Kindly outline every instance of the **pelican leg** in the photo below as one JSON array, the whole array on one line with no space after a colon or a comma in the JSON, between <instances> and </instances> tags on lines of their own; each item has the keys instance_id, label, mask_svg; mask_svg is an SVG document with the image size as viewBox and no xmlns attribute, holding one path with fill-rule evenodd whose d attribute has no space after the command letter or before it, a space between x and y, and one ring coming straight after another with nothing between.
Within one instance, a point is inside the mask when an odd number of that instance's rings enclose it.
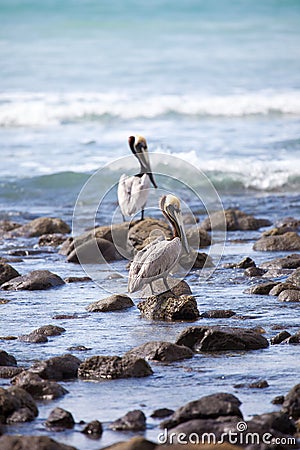
<instances>
[{"instance_id":1,"label":"pelican leg","mask_svg":"<svg viewBox=\"0 0 300 450\"><path fill-rule=\"evenodd\" d=\"M171 291L171 289L169 285L168 286L167 278L165 277L163 277L163 282L167 290L167 291Z\"/></svg>"},{"instance_id":2,"label":"pelican leg","mask_svg":"<svg viewBox=\"0 0 300 450\"><path fill-rule=\"evenodd\" d=\"M152 281L149 282L149 283L151 291L151 294L154 295L155 295L152 283Z\"/></svg>"},{"instance_id":3,"label":"pelican leg","mask_svg":"<svg viewBox=\"0 0 300 450\"><path fill-rule=\"evenodd\" d=\"M144 207L141 211L141 220L140 218L141 221L144 220Z\"/></svg>"},{"instance_id":4,"label":"pelican leg","mask_svg":"<svg viewBox=\"0 0 300 450\"><path fill-rule=\"evenodd\" d=\"M126 220L125 216L122 214L123 222L127 221Z\"/></svg>"}]
</instances>

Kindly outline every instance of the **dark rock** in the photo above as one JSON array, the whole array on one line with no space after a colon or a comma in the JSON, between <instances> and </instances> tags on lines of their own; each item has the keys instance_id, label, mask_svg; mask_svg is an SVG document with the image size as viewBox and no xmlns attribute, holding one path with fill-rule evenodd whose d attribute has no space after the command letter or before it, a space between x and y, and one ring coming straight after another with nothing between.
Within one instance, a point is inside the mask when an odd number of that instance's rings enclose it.
<instances>
[{"instance_id":1,"label":"dark rock","mask_svg":"<svg viewBox=\"0 0 300 450\"><path fill-rule=\"evenodd\" d=\"M24 390L18 387L13 386L6 389L0 388L0 423L8 423L30 421L34 419L38 414L38 410L34 401L30 394L29 394Z\"/></svg>"},{"instance_id":2,"label":"dark rock","mask_svg":"<svg viewBox=\"0 0 300 450\"><path fill-rule=\"evenodd\" d=\"M58 218L41 217L33 220L21 226L14 229L6 234L10 237L17 237L21 236L28 237L36 237L41 236L47 234L66 234L71 232L70 227L62 220Z\"/></svg>"},{"instance_id":3,"label":"dark rock","mask_svg":"<svg viewBox=\"0 0 300 450\"><path fill-rule=\"evenodd\" d=\"M154 411L153 412L150 417L155 418L164 418L169 416L173 414L174 412L174 410L166 408L161 408Z\"/></svg>"},{"instance_id":4,"label":"dark rock","mask_svg":"<svg viewBox=\"0 0 300 450\"><path fill-rule=\"evenodd\" d=\"M100 438L103 432L102 423L97 420L95 420L87 424L81 432L86 435L95 439L96 439Z\"/></svg>"},{"instance_id":5,"label":"dark rock","mask_svg":"<svg viewBox=\"0 0 300 450\"><path fill-rule=\"evenodd\" d=\"M260 277L266 273L266 270L262 269L258 267L249 267L244 271L244 275L250 277Z\"/></svg>"},{"instance_id":6,"label":"dark rock","mask_svg":"<svg viewBox=\"0 0 300 450\"><path fill-rule=\"evenodd\" d=\"M76 450L76 448L71 446L60 443L52 439L47 436L31 436L5 435L0 438L0 448L4 450Z\"/></svg>"},{"instance_id":7,"label":"dark rock","mask_svg":"<svg viewBox=\"0 0 300 450\"><path fill-rule=\"evenodd\" d=\"M205 396L197 400L190 402L176 410L169 419L161 423L160 427L169 429L174 427L181 423L196 419L214 419L223 416L236 416L241 418L243 417L239 407L241 403L237 397L231 394L223 393L218 393L206 396Z\"/></svg>"},{"instance_id":8,"label":"dark rock","mask_svg":"<svg viewBox=\"0 0 300 450\"><path fill-rule=\"evenodd\" d=\"M151 375L153 372L150 366L144 359L130 356L118 357L120 356L93 356L84 361L80 366L78 370L78 377L82 379L98 380L105 379L130 378L131 377L143 377Z\"/></svg>"},{"instance_id":9,"label":"dark rock","mask_svg":"<svg viewBox=\"0 0 300 450\"><path fill-rule=\"evenodd\" d=\"M262 227L270 226L271 222L266 219L257 219L252 216L245 213L237 209L228 209L220 211L214 213L205 219L201 225L202 228L208 231L212 229L217 230L223 230L227 229L227 231L246 230L256 230Z\"/></svg>"},{"instance_id":10,"label":"dark rock","mask_svg":"<svg viewBox=\"0 0 300 450\"><path fill-rule=\"evenodd\" d=\"M67 349L69 351L88 351L92 349L88 347L86 347L83 345L79 345L75 346L72 346Z\"/></svg>"},{"instance_id":11,"label":"dark rock","mask_svg":"<svg viewBox=\"0 0 300 450\"><path fill-rule=\"evenodd\" d=\"M287 227L276 227L271 229L270 229L263 232L262 235L263 236L265 237L270 236L277 236L282 235L288 232L295 231L293 228Z\"/></svg>"},{"instance_id":12,"label":"dark rock","mask_svg":"<svg viewBox=\"0 0 300 450\"><path fill-rule=\"evenodd\" d=\"M139 410L135 410L129 412L124 416L118 419L111 424L110 424L109 428L120 431L124 430L133 431L142 431L146 429L146 418L143 412Z\"/></svg>"},{"instance_id":13,"label":"dark rock","mask_svg":"<svg viewBox=\"0 0 300 450\"><path fill-rule=\"evenodd\" d=\"M119 260L123 258L118 252L116 248L113 243L105 239L101 238L96 239L92 239L78 246L68 255L67 260L68 262L85 264L89 264L102 263L106 261L110 261Z\"/></svg>"},{"instance_id":14,"label":"dark rock","mask_svg":"<svg viewBox=\"0 0 300 450\"><path fill-rule=\"evenodd\" d=\"M192 227L187 229L186 231L186 235L189 245L192 247L202 248L211 245L211 237L209 233L205 230L202 228L198 226L194 226Z\"/></svg>"},{"instance_id":15,"label":"dark rock","mask_svg":"<svg viewBox=\"0 0 300 450\"><path fill-rule=\"evenodd\" d=\"M59 398L68 393L68 391L60 385L54 381L44 380L38 375L34 373L27 371L23 371L15 376L11 381L12 384L20 387L30 394L34 399L39 400L51 400Z\"/></svg>"},{"instance_id":16,"label":"dark rock","mask_svg":"<svg viewBox=\"0 0 300 450\"><path fill-rule=\"evenodd\" d=\"M65 328L53 325L46 325L37 329L32 332L33 333L46 336L56 336L60 335L66 331Z\"/></svg>"},{"instance_id":17,"label":"dark rock","mask_svg":"<svg viewBox=\"0 0 300 450\"><path fill-rule=\"evenodd\" d=\"M3 237L6 233L15 229L21 226L21 224L12 221L6 220L1 220L0 223L0 237Z\"/></svg>"},{"instance_id":18,"label":"dark rock","mask_svg":"<svg viewBox=\"0 0 300 450\"><path fill-rule=\"evenodd\" d=\"M300 227L300 220L292 217L286 217L282 219L281 219L276 222L276 226L284 228L284 227L291 228L295 230L299 229Z\"/></svg>"},{"instance_id":19,"label":"dark rock","mask_svg":"<svg viewBox=\"0 0 300 450\"><path fill-rule=\"evenodd\" d=\"M290 283L291 283L299 288L300 288L300 268L298 268L288 277L286 281Z\"/></svg>"},{"instance_id":20,"label":"dark rock","mask_svg":"<svg viewBox=\"0 0 300 450\"><path fill-rule=\"evenodd\" d=\"M59 407L57 407L51 411L49 416L46 422L45 421L45 426L49 428L54 431L61 431L65 429L70 429L74 427L75 423L74 419L71 413Z\"/></svg>"},{"instance_id":21,"label":"dark rock","mask_svg":"<svg viewBox=\"0 0 300 450\"><path fill-rule=\"evenodd\" d=\"M234 311L230 310L210 310L205 312L200 315L201 318L208 318L212 319L225 318L229 318L235 315L236 314Z\"/></svg>"},{"instance_id":22,"label":"dark rock","mask_svg":"<svg viewBox=\"0 0 300 450\"><path fill-rule=\"evenodd\" d=\"M249 289L245 290L245 294L246 293L254 295L268 295L272 288L278 284L277 282L267 281L269 282L264 282L250 287Z\"/></svg>"},{"instance_id":23,"label":"dark rock","mask_svg":"<svg viewBox=\"0 0 300 450\"><path fill-rule=\"evenodd\" d=\"M298 420L300 417L300 384L297 384L291 389L285 397L282 407L282 412L287 414L288 416L293 418L294 420Z\"/></svg>"},{"instance_id":24,"label":"dark rock","mask_svg":"<svg viewBox=\"0 0 300 450\"><path fill-rule=\"evenodd\" d=\"M288 232L282 235L268 236L262 237L254 244L253 249L257 251L295 251L300 250L300 236L295 232Z\"/></svg>"},{"instance_id":25,"label":"dark rock","mask_svg":"<svg viewBox=\"0 0 300 450\"><path fill-rule=\"evenodd\" d=\"M245 269L251 268L252 267L256 267L254 260L249 257L245 257L245 258L240 261L240 262L235 265L236 268Z\"/></svg>"},{"instance_id":26,"label":"dark rock","mask_svg":"<svg viewBox=\"0 0 300 450\"><path fill-rule=\"evenodd\" d=\"M290 337L292 335L289 332L284 330L284 331L279 332L276 336L270 339L270 343L273 345L280 344L282 342L286 339Z\"/></svg>"},{"instance_id":27,"label":"dark rock","mask_svg":"<svg viewBox=\"0 0 300 450\"><path fill-rule=\"evenodd\" d=\"M284 290L279 294L278 299L283 302L300 302L300 290Z\"/></svg>"},{"instance_id":28,"label":"dark rock","mask_svg":"<svg viewBox=\"0 0 300 450\"><path fill-rule=\"evenodd\" d=\"M278 405L282 405L284 401L284 396L282 395L281 395L274 397L274 399L270 402L273 404Z\"/></svg>"},{"instance_id":29,"label":"dark rock","mask_svg":"<svg viewBox=\"0 0 300 450\"><path fill-rule=\"evenodd\" d=\"M30 372L38 374L41 378L46 379L59 381L60 380L76 378L77 376L78 369L81 363L81 360L71 354L67 354L62 356L54 357L44 361L39 361L33 364L29 369Z\"/></svg>"},{"instance_id":30,"label":"dark rock","mask_svg":"<svg viewBox=\"0 0 300 450\"><path fill-rule=\"evenodd\" d=\"M132 349L125 353L125 356L133 356L137 358L143 358L147 360L151 360L163 362L171 362L188 358L191 358L193 355L193 351L189 348L184 346L180 346L169 342L155 341L151 341L153 342L148 342Z\"/></svg>"},{"instance_id":31,"label":"dark rock","mask_svg":"<svg viewBox=\"0 0 300 450\"><path fill-rule=\"evenodd\" d=\"M205 268L203 267L209 268L214 267L214 265L211 257L207 255L208 254L202 252L198 252L192 249L190 249L189 254L182 254L182 255L179 260L178 264L186 270L195 269Z\"/></svg>"},{"instance_id":32,"label":"dark rock","mask_svg":"<svg viewBox=\"0 0 300 450\"><path fill-rule=\"evenodd\" d=\"M192 295L180 295L178 296L171 291L166 291L159 295L155 295L140 303L137 306L141 313L142 317L153 320L163 320L167 321L188 320L188 321L195 320L199 317L199 313L196 300Z\"/></svg>"},{"instance_id":33,"label":"dark rock","mask_svg":"<svg viewBox=\"0 0 300 450\"><path fill-rule=\"evenodd\" d=\"M0 366L17 366L17 362L14 356L9 354L5 351L4 350L0 350Z\"/></svg>"},{"instance_id":34,"label":"dark rock","mask_svg":"<svg viewBox=\"0 0 300 450\"><path fill-rule=\"evenodd\" d=\"M268 413L254 416L251 420L247 422L248 427L246 432L257 432L261 435L269 432L273 437L281 436L277 434L280 433L286 435L293 435L296 430L294 423L288 416L288 415L281 412L271 412L273 413Z\"/></svg>"},{"instance_id":35,"label":"dark rock","mask_svg":"<svg viewBox=\"0 0 300 450\"><path fill-rule=\"evenodd\" d=\"M134 304L130 297L124 294L115 294L108 297L92 303L88 305L86 309L90 312L104 312L121 310L129 308L133 306L134 306Z\"/></svg>"},{"instance_id":36,"label":"dark rock","mask_svg":"<svg viewBox=\"0 0 300 450\"><path fill-rule=\"evenodd\" d=\"M163 220L159 220L150 218L146 218L144 221L139 221L129 229L128 236L128 241L131 246L136 250L140 250L150 243L152 238L156 238L158 234L163 234L167 238L172 238L172 232L168 224Z\"/></svg>"},{"instance_id":37,"label":"dark rock","mask_svg":"<svg viewBox=\"0 0 300 450\"><path fill-rule=\"evenodd\" d=\"M259 380L249 384L249 388L252 388L261 389L269 387L269 385L267 381L265 380Z\"/></svg>"},{"instance_id":38,"label":"dark rock","mask_svg":"<svg viewBox=\"0 0 300 450\"><path fill-rule=\"evenodd\" d=\"M204 326L194 326L186 329L181 333L176 341L177 345L184 345L195 351L209 352L231 350L254 350L268 347L268 341L262 335L251 329L228 327L210 326L212 327Z\"/></svg>"},{"instance_id":39,"label":"dark rock","mask_svg":"<svg viewBox=\"0 0 300 450\"><path fill-rule=\"evenodd\" d=\"M264 263L262 263L261 267L265 269L271 269L269 268L280 269L295 269L300 267L300 255L298 254L291 254L289 255L284 257L278 258L273 259Z\"/></svg>"},{"instance_id":40,"label":"dark rock","mask_svg":"<svg viewBox=\"0 0 300 450\"><path fill-rule=\"evenodd\" d=\"M56 233L57 234L47 234L40 236L38 243L39 246L41 247L46 246L57 247L63 243L66 239L66 238L64 235Z\"/></svg>"},{"instance_id":41,"label":"dark rock","mask_svg":"<svg viewBox=\"0 0 300 450\"><path fill-rule=\"evenodd\" d=\"M52 319L59 320L70 320L77 319L80 317L76 314L60 314L53 316Z\"/></svg>"},{"instance_id":42,"label":"dark rock","mask_svg":"<svg viewBox=\"0 0 300 450\"><path fill-rule=\"evenodd\" d=\"M0 378L6 378L8 379L13 377L23 371L24 369L23 367L5 366L0 366Z\"/></svg>"},{"instance_id":43,"label":"dark rock","mask_svg":"<svg viewBox=\"0 0 300 450\"><path fill-rule=\"evenodd\" d=\"M12 279L20 276L19 272L16 270L10 265L6 263L0 263L0 285L1 285L11 280Z\"/></svg>"},{"instance_id":44,"label":"dark rock","mask_svg":"<svg viewBox=\"0 0 300 450\"><path fill-rule=\"evenodd\" d=\"M300 333L297 333L289 337L282 342L284 344L300 344Z\"/></svg>"},{"instance_id":45,"label":"dark rock","mask_svg":"<svg viewBox=\"0 0 300 450\"><path fill-rule=\"evenodd\" d=\"M64 256L68 256L74 249L74 241L73 237L70 236L64 241L59 250L58 253Z\"/></svg>"},{"instance_id":46,"label":"dark rock","mask_svg":"<svg viewBox=\"0 0 300 450\"><path fill-rule=\"evenodd\" d=\"M59 286L65 284L64 282L58 275L54 274L47 270L35 270L26 275L14 278L8 282L5 283L0 287L5 290L43 290Z\"/></svg>"},{"instance_id":47,"label":"dark rock","mask_svg":"<svg viewBox=\"0 0 300 450\"><path fill-rule=\"evenodd\" d=\"M288 282L282 282L273 287L269 293L269 295L277 296L282 292L286 290L300 290L300 288Z\"/></svg>"},{"instance_id":48,"label":"dark rock","mask_svg":"<svg viewBox=\"0 0 300 450\"><path fill-rule=\"evenodd\" d=\"M20 341L30 343L46 343L48 342L48 338L44 335L38 334L34 332L33 332L26 335L20 335L18 338Z\"/></svg>"},{"instance_id":49,"label":"dark rock","mask_svg":"<svg viewBox=\"0 0 300 450\"><path fill-rule=\"evenodd\" d=\"M71 277L67 277L64 279L65 283L74 283L89 282L93 280L90 277L86 276L81 277L69 276Z\"/></svg>"},{"instance_id":50,"label":"dark rock","mask_svg":"<svg viewBox=\"0 0 300 450\"><path fill-rule=\"evenodd\" d=\"M150 450L159 449L156 444L147 440L142 437L138 436L132 438L128 441L123 441L105 448L102 450ZM186 450L190 450L188 447ZM223 449L221 450L225 450L227 449Z\"/></svg>"}]
</instances>

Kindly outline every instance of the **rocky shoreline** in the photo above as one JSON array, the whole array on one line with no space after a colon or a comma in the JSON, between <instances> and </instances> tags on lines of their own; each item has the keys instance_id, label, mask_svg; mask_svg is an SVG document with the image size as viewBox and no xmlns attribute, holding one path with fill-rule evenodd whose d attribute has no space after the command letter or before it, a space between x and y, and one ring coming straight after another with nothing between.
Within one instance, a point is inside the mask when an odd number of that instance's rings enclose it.
<instances>
[{"instance_id":1,"label":"rocky shoreline","mask_svg":"<svg viewBox=\"0 0 300 450\"><path fill-rule=\"evenodd\" d=\"M121 355L98 352L84 359L68 353L37 360L34 346L46 345L68 331L67 327L48 324L26 333L22 333L22 323L16 335L1 335L0 362L0 377L9 387L0 388L0 448L7 450L18 448L23 450L46 449L68 450L76 447L59 443L47 436L14 436L10 432L10 425L35 421L39 413L39 403L64 398L77 382L112 382L110 380L152 377L158 364L172 364L201 355L219 355L227 351L231 356L238 352L254 352L276 346L292 345L297 353L300 340L300 330L291 332L280 327L264 337L265 329L236 326L236 321L243 321L243 316L230 309L212 309L202 312L188 284L182 280L175 288L162 294L147 296L138 302L124 294L115 294L91 303L85 308L89 315L126 313L137 307L143 320L172 324L188 322L172 342L151 337L140 345L131 348ZM139 221L129 228L126 224L99 227L73 239L68 225L62 219L41 217L23 225L8 221L0 222L0 238L3 243L14 243L14 250L4 251L0 261L1 302L3 306L10 300L4 294L25 291L56 291L75 282L83 287L92 280L88 277L74 275L72 267L81 262L92 264L99 262L99 254L90 250L99 248L107 261L119 261L126 265L125 255L132 254L146 245L153 236L154 230L170 233L163 220L146 219L142 225ZM213 432L218 440L225 434L236 432L239 423L247 424L241 433L257 433L261 437L266 433L281 440L281 446L265 443L246 445L241 437L239 441L241 449L298 448L300 444L287 439L300 437L300 387L297 383L292 389L278 392L273 412L257 415L245 420L240 408L241 402L238 397L230 393L219 392L196 399L190 392L190 401L175 411L170 410L167 418L156 425L157 435L164 429L166 443L172 434L171 448L179 448L181 433L187 437ZM253 258L247 257L239 261L223 264L222 270L242 274L245 280L251 280L251 286L244 290L244 296L269 296L279 303L300 306L300 253L299 221L293 218L284 219L273 227L270 221L253 217L239 210L229 209L225 211L227 231L251 231L268 227L253 244L254 252L265 252L268 258L257 265ZM146 414L138 408L107 424L103 424L96 418L89 423L76 422L71 412L55 405L43 426L52 433L66 429L73 430L76 425L87 438L99 439L108 429L143 433L148 427ZM201 251L213 244L209 233L212 226L217 229L222 226L221 213L217 213L199 224L187 227L187 236L196 253L192 268L214 265L210 255ZM26 266L26 257L44 261L45 250L67 261L69 276L62 277L55 273L55 264L27 272L18 268ZM109 447L98 444L98 448L147 450L163 446L139 436ZM5 345L14 340L32 346L32 361L23 363L21 355L10 354ZM56 320L68 320L80 317L71 310L55 316ZM263 389L268 387L268 380L256 380L248 389ZM201 321L223 319L223 324L202 325ZM87 347L78 345L68 351L87 351ZM239 448L224 444L221 449ZM157 408L162 408L161 400L157 397ZM68 389L63 386L60 382L68 382ZM278 256L278 252L285 252L284 256ZM156 417L164 418L161 412ZM192 448L206 448L201 445Z\"/></svg>"}]
</instances>

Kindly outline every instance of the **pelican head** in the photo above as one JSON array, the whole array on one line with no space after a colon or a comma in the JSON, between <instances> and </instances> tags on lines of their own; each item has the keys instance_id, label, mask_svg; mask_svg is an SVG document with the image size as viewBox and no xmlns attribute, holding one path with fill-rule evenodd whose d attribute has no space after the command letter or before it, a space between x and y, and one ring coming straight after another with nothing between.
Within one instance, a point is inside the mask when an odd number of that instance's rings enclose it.
<instances>
[{"instance_id":1,"label":"pelican head","mask_svg":"<svg viewBox=\"0 0 300 450\"><path fill-rule=\"evenodd\" d=\"M165 216L171 223L174 229L174 237L179 237L181 241L183 247L187 254L189 252L189 248L184 228L182 215L181 210L180 202L178 198L171 194L163 196L160 200L160 208Z\"/></svg>"},{"instance_id":2,"label":"pelican head","mask_svg":"<svg viewBox=\"0 0 300 450\"><path fill-rule=\"evenodd\" d=\"M157 186L153 176L150 164L147 144L146 139L142 136L136 135L134 136L130 136L128 139L129 146L133 154L136 156L140 163L141 169L141 173L147 173L153 186L157 189Z\"/></svg>"}]
</instances>

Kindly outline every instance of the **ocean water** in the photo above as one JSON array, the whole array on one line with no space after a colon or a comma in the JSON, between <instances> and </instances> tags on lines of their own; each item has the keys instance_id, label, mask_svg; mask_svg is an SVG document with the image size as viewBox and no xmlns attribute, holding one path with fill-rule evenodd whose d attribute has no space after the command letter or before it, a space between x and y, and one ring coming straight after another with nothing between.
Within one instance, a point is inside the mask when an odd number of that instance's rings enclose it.
<instances>
[{"instance_id":1,"label":"ocean water","mask_svg":"<svg viewBox=\"0 0 300 450\"><path fill-rule=\"evenodd\" d=\"M183 166L176 162L174 156L181 158L209 178L225 207L238 207L246 212L275 221L285 216L300 216L300 4L298 0L189 0L182 2L167 0L113 0L109 1L89 0L0 0L0 217L22 222L43 215L59 216L71 224L75 202L82 188L95 171L103 170L103 184L115 185L121 173L137 173L137 162L133 156L127 165L117 159L130 155L127 137L136 133L146 136L157 172L165 170L179 180L187 176ZM269 403L275 395L283 394L299 381L297 348L293 346L273 346L257 352L215 355L196 355L193 359L167 366L153 363L154 376L143 380L118 380L100 383L69 382L64 384L71 393L58 401L39 404L40 417L32 423L6 427L9 433L48 434L81 450L96 449L131 436L107 431L107 425L131 409L142 408L148 416L147 438L155 439L158 433L155 420L148 418L153 409L164 406L176 408L189 401L217 391L234 392L243 402L244 417L277 409ZM157 323L141 319L137 307L117 315L88 315L84 307L108 294L92 283L68 285L50 292L0 292L9 303L1 305L1 335L17 335L21 326L24 333L53 321L54 314L78 314L78 319L54 322L66 328L66 333L41 346L30 346L18 341L1 341L1 347L16 356L20 365L29 366L33 359L43 359L66 352L69 345L85 345L92 348L80 358L100 354L122 354L130 348L152 339L173 341L186 324ZM249 318L242 320L202 320L201 324L216 324L265 327L268 339L277 333L271 327L279 323L293 333L299 329L299 309L296 304L282 304L272 297L248 296L242 293L252 282L239 271L227 271L219 267L205 285L200 284L193 273L188 279L201 311L229 308ZM43 423L51 410L58 405L72 411L77 421L99 419L106 427L102 441L90 441L76 430L58 435L45 430ZM47 268L63 276L84 275L80 266L65 263L65 258L46 248L44 253L29 255L14 265L22 274L35 269ZM229 234L224 253L224 262L238 261L250 255L258 263L284 254L262 254L251 249L260 232L237 232ZM13 240L0 243L1 255L36 245L36 240ZM108 223L116 206L115 191L110 191L98 223ZM259 378L267 378L271 387L265 390L234 389L234 384L253 381ZM199 219L204 218L204 210L186 190L179 191ZM126 262L117 263L117 270L126 278ZM107 281L104 287L113 291L115 281ZM1 385L8 386L8 380L0 380ZM125 278L119 281L126 291ZM175 189L177 185L171 183L166 187Z\"/></svg>"}]
</instances>

